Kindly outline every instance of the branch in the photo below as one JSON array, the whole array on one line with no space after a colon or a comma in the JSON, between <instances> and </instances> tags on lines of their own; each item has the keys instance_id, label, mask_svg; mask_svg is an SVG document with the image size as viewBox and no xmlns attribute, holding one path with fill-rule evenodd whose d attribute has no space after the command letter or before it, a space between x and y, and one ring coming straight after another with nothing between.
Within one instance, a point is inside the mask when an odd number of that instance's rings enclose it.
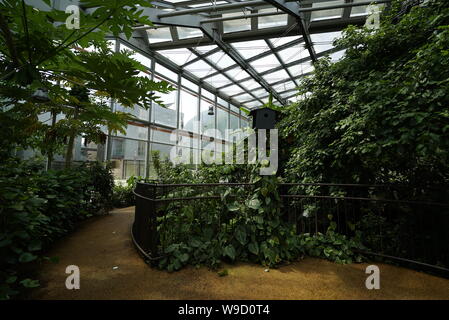
<instances>
[{"instance_id":1,"label":"branch","mask_svg":"<svg viewBox=\"0 0 449 320\"><path fill-rule=\"evenodd\" d=\"M27 46L28 52L29 63L32 64L31 50L30 45L29 31L28 27L26 11L25 1L23 0L22 1L23 18L23 22L25 29L27 42Z\"/></svg>"},{"instance_id":2,"label":"branch","mask_svg":"<svg viewBox=\"0 0 449 320\"><path fill-rule=\"evenodd\" d=\"M20 63L17 51L15 46L14 43L12 35L5 18L0 11L0 29L4 35L5 41L11 56L11 58L15 66L19 66L21 64Z\"/></svg>"},{"instance_id":3,"label":"branch","mask_svg":"<svg viewBox=\"0 0 449 320\"><path fill-rule=\"evenodd\" d=\"M46 57L39 61L36 65L38 65L51 58L51 57L56 55L63 50L67 48L73 44L86 36L98 28L108 20L112 15L115 11L114 9L103 21L102 21L91 29L85 33L69 43L63 47L59 46L56 49L51 55Z\"/></svg>"}]
</instances>

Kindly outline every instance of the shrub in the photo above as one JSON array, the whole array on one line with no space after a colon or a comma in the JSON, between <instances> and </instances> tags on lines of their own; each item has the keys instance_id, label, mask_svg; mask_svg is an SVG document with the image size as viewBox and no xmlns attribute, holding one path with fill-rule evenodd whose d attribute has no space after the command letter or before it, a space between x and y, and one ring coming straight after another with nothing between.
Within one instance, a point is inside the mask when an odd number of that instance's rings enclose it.
<instances>
[{"instance_id":1,"label":"shrub","mask_svg":"<svg viewBox=\"0 0 449 320\"><path fill-rule=\"evenodd\" d=\"M281 135L286 140L284 153L286 160L284 164L285 176L295 182L387 183L394 182L420 186L435 183L446 183L449 179L449 113L447 108L449 100L449 8L446 0L433 0L425 7L415 7L397 23L392 23L388 17L382 22L379 30L375 31L350 26L345 31L342 38L336 44L339 49L346 49L345 57L333 64L329 59L320 59L312 76L302 79L298 94L304 98L287 108L281 122Z\"/></svg>"},{"instance_id":2,"label":"shrub","mask_svg":"<svg viewBox=\"0 0 449 320\"><path fill-rule=\"evenodd\" d=\"M229 176L250 176L249 182L254 183L251 188L226 188L221 191L221 198L202 201L180 202L171 202L160 207L161 214L158 220L158 229L161 239L162 256L159 262L159 267L171 271L179 270L185 265L205 265L215 268L223 261L249 261L271 267L275 267L284 262L297 260L305 254L320 257L341 263L360 262L362 257L354 251L362 246L357 238L346 237L335 232L335 222L331 222L331 226L325 235L297 235L294 223L290 224L285 217L278 189L279 178L275 176L260 176L257 165L248 166L208 167L206 176L214 176L222 170L228 171ZM195 195L195 189L185 188L173 190L173 194L166 194L167 198L180 194L186 196ZM203 196L211 195L207 189L199 192ZM204 176L203 167L195 175ZM180 166L176 170L182 170Z\"/></svg>"},{"instance_id":3,"label":"shrub","mask_svg":"<svg viewBox=\"0 0 449 320\"><path fill-rule=\"evenodd\" d=\"M112 203L114 207L119 208L127 207L135 205L135 197L133 191L136 185L137 181L141 180L143 179L139 177L132 176L126 180L126 185L114 185L113 192Z\"/></svg>"},{"instance_id":4,"label":"shrub","mask_svg":"<svg viewBox=\"0 0 449 320\"><path fill-rule=\"evenodd\" d=\"M113 181L109 167L98 164L84 165L75 169L59 171L45 171L37 165L31 162L22 162L12 159L0 166L0 299L7 299L17 294L24 287L34 287L39 285L38 281L29 279L23 271L26 264L33 261L44 259L43 252L52 243L73 229L77 223L95 214L103 213L108 209L111 198Z\"/></svg>"}]
</instances>

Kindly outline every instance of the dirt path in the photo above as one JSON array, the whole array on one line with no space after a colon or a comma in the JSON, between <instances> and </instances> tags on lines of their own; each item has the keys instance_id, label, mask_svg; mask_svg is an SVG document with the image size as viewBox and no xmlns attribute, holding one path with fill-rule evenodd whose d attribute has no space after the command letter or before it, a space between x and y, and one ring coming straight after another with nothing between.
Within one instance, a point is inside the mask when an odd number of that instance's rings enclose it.
<instances>
[{"instance_id":1,"label":"dirt path","mask_svg":"<svg viewBox=\"0 0 449 320\"><path fill-rule=\"evenodd\" d=\"M59 256L59 264L47 263L41 267L40 278L42 286L31 294L31 299L449 299L449 280L444 279L413 271L388 265L378 264L381 272L381 290L367 290L364 285L366 277L365 270L367 264L340 265L317 259L308 258L302 261L267 272L260 265L242 264L226 266L230 275L220 278L216 272L203 268L197 269L190 267L174 273L156 270L145 264L136 251L130 239L130 229L133 219L133 207L113 211L111 215L96 218L87 222L74 233L63 240L50 252L50 256ZM66 290L65 285L65 267L72 264L80 267L81 277L81 290Z\"/></svg>"}]
</instances>

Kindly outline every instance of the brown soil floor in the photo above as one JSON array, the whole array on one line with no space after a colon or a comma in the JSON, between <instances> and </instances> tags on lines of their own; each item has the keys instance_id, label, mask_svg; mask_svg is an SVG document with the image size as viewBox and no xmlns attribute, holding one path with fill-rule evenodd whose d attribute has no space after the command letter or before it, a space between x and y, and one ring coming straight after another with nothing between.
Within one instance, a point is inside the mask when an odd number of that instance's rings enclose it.
<instances>
[{"instance_id":1,"label":"brown soil floor","mask_svg":"<svg viewBox=\"0 0 449 320\"><path fill-rule=\"evenodd\" d=\"M58 263L48 262L41 266L39 272L41 287L32 292L29 298L34 299L449 299L449 280L385 264L376 264L380 267L381 290L367 290L365 286L366 275L364 270L368 264L341 265L318 259L308 258L295 263L265 272L263 266L248 264L240 264L223 266L229 271L229 276L219 277L216 272L203 268L188 267L178 272L170 273L152 268L145 264L133 246L130 236L130 229L133 219L134 208L116 209L109 215L92 219L83 224L77 231L61 241L48 255L60 257ZM81 280L81 290L66 290L65 285L65 268L69 265L76 265L80 268Z\"/></svg>"}]
</instances>

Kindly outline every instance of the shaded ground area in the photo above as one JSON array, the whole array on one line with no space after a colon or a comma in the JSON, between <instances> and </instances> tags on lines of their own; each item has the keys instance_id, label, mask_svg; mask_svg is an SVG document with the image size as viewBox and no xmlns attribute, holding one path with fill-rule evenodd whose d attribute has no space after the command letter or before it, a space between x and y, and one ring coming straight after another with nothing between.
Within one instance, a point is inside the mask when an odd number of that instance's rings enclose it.
<instances>
[{"instance_id":1,"label":"shaded ground area","mask_svg":"<svg viewBox=\"0 0 449 320\"><path fill-rule=\"evenodd\" d=\"M242 264L226 266L230 275L220 278L216 272L203 268L197 269L190 267L174 273L157 270L146 265L137 253L130 239L130 230L133 219L134 207L112 211L111 215L96 218L86 222L74 233L61 241L49 254L59 257L59 263L45 263L40 270L41 288L35 290L28 298L37 299L449 299L449 280L389 265L379 264L381 275L381 290L367 290L364 285L366 277L365 270L367 264L340 265L326 261L310 258L267 272L260 265ZM81 290L66 290L65 285L65 268L69 265L78 265L81 273Z\"/></svg>"}]
</instances>

